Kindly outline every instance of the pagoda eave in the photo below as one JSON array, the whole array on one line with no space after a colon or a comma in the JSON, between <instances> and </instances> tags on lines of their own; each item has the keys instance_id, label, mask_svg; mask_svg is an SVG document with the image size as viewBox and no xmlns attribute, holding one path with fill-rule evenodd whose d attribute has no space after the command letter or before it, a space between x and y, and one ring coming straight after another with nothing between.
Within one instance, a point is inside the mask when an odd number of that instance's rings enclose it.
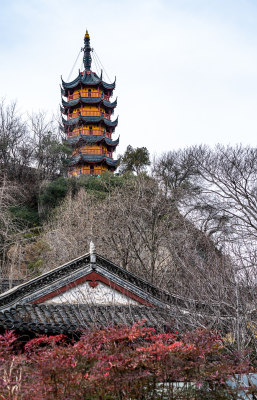
<instances>
[{"instance_id":1,"label":"pagoda eave","mask_svg":"<svg viewBox=\"0 0 257 400\"><path fill-rule=\"evenodd\" d=\"M62 105L66 108L71 108L76 106L80 104L88 104L92 105L92 104L96 105L103 104L106 108L113 109L117 106L117 98L114 102L110 102L106 100L101 97L80 97L77 99L73 99L67 102L66 101L62 99Z\"/></svg>"},{"instance_id":2,"label":"pagoda eave","mask_svg":"<svg viewBox=\"0 0 257 400\"><path fill-rule=\"evenodd\" d=\"M118 160L114 160L111 158L104 155L86 155L82 154L80 155L74 156L71 158L70 165L75 166L73 165L77 165L81 163L83 164L87 163L90 164L105 163L109 166L117 167Z\"/></svg>"},{"instance_id":3,"label":"pagoda eave","mask_svg":"<svg viewBox=\"0 0 257 400\"><path fill-rule=\"evenodd\" d=\"M115 121L110 121L110 120L101 116L97 117L91 116L84 116L80 115L79 117L74 118L67 120L66 121L63 117L62 119L63 125L69 127L73 127L74 125L78 125L79 122L90 123L97 123L95 124L102 123L108 127L116 127L118 123L118 119L117 117Z\"/></svg>"},{"instance_id":4,"label":"pagoda eave","mask_svg":"<svg viewBox=\"0 0 257 400\"><path fill-rule=\"evenodd\" d=\"M97 86L99 85L108 90L115 90L116 80L112 83L108 84L110 83L105 82L94 73L92 71L88 71L91 73L83 73L85 74L79 73L79 75L71 82L66 82L62 80L62 84L63 88L67 90L71 89L75 89L77 86L81 84L87 86Z\"/></svg>"},{"instance_id":5,"label":"pagoda eave","mask_svg":"<svg viewBox=\"0 0 257 400\"><path fill-rule=\"evenodd\" d=\"M104 99L102 100L103 104L105 107L114 109L117 105L117 97L114 102L110 102Z\"/></svg>"},{"instance_id":6,"label":"pagoda eave","mask_svg":"<svg viewBox=\"0 0 257 400\"><path fill-rule=\"evenodd\" d=\"M63 89L67 89L74 88L81 82L80 75L80 73L74 80L70 82L65 82L61 77Z\"/></svg>"},{"instance_id":7,"label":"pagoda eave","mask_svg":"<svg viewBox=\"0 0 257 400\"><path fill-rule=\"evenodd\" d=\"M73 145L71 146L76 147L79 143L83 143L88 144L105 142L108 146L114 149L119 143L119 138L115 140L110 139L103 135L78 135L80 136L68 137L67 140L68 144Z\"/></svg>"}]
</instances>

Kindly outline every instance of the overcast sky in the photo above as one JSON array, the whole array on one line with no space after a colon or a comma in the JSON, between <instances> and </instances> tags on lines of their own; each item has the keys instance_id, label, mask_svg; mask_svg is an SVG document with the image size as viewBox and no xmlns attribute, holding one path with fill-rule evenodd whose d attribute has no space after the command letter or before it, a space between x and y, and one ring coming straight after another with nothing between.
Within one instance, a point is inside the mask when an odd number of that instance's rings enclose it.
<instances>
[{"instance_id":1,"label":"overcast sky","mask_svg":"<svg viewBox=\"0 0 257 400\"><path fill-rule=\"evenodd\" d=\"M114 139L120 134L120 145L117 153L122 153L128 144L137 147L146 146L152 154L158 155L165 151L202 143L213 145L217 143L229 144L242 143L256 146L257 118L257 0L93 0L0 0L0 63L1 67L0 82L0 97L6 97L7 101L17 100L20 112L24 113L41 110L57 112L60 102L60 76L67 80L83 42L85 30L89 30L91 43L111 80L116 76L117 82L114 98L118 95L118 104L115 115L119 115L119 122ZM82 61L82 54L70 79L76 77Z\"/></svg>"}]
</instances>

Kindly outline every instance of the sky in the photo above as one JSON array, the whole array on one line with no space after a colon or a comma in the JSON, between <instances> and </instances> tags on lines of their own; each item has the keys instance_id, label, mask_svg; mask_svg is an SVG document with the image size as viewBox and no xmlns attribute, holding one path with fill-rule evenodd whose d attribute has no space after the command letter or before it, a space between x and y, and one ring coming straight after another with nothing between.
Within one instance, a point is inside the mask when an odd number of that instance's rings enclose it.
<instances>
[{"instance_id":1,"label":"sky","mask_svg":"<svg viewBox=\"0 0 257 400\"><path fill-rule=\"evenodd\" d=\"M121 137L117 153L122 154L129 144L135 147L146 146L152 156L158 156L167 151L202 144L213 146L217 143L234 145L238 143L256 146L257 112L257 0L82 0L0 0L0 98L5 98L5 102L17 101L19 112L25 117L33 112L45 111L50 114L58 112L61 99L60 91L61 75L65 81L75 79L82 62L82 52L71 76L72 68L82 46L86 29L90 32L91 44L106 70L105 81L113 81L116 75L116 87L113 98L118 97L118 103L114 117L119 116L119 123L114 138Z\"/></svg>"}]
</instances>

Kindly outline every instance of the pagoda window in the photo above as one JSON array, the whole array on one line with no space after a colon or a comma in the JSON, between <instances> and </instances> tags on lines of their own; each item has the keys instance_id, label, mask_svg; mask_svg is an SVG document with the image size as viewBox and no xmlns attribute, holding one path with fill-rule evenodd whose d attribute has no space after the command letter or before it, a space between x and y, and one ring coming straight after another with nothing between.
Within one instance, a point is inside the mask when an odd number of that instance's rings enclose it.
<instances>
[{"instance_id":1,"label":"pagoda window","mask_svg":"<svg viewBox=\"0 0 257 400\"><path fill-rule=\"evenodd\" d=\"M91 89L89 89L88 92L88 97L91 97Z\"/></svg>"},{"instance_id":2,"label":"pagoda window","mask_svg":"<svg viewBox=\"0 0 257 400\"><path fill-rule=\"evenodd\" d=\"M89 129L89 133L92 134L92 126L90 126Z\"/></svg>"},{"instance_id":3,"label":"pagoda window","mask_svg":"<svg viewBox=\"0 0 257 400\"><path fill-rule=\"evenodd\" d=\"M90 174L94 174L94 166L92 165L90 165Z\"/></svg>"}]
</instances>

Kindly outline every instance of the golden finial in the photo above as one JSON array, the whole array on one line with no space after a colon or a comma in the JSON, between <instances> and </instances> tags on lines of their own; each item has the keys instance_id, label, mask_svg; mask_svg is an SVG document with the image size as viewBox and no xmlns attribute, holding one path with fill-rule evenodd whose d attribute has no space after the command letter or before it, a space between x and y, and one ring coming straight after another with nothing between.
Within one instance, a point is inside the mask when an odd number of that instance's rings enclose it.
<instances>
[{"instance_id":1,"label":"golden finial","mask_svg":"<svg viewBox=\"0 0 257 400\"><path fill-rule=\"evenodd\" d=\"M85 38L90 38L88 31L87 29L86 31Z\"/></svg>"}]
</instances>

